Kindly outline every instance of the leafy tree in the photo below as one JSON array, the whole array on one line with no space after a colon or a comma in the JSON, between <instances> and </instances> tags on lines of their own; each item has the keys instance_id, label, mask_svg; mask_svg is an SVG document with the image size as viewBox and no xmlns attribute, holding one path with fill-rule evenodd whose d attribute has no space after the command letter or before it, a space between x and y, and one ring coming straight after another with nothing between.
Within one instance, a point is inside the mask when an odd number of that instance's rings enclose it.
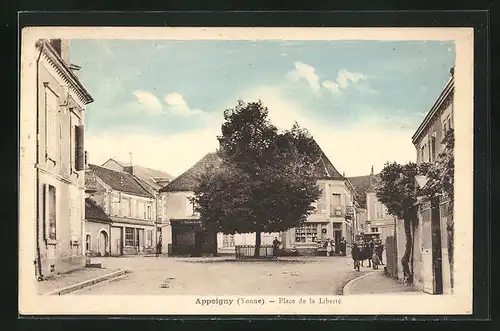
<instances>
[{"instance_id":1,"label":"leafy tree","mask_svg":"<svg viewBox=\"0 0 500 331\"><path fill-rule=\"evenodd\" d=\"M261 101L248 103L239 101L235 108L226 110L224 114L225 121L222 125L222 135L218 137L220 148L217 153L221 161L219 165L201 175L199 187L195 191L194 202L204 224L215 226L218 231L226 234L243 233L256 233L255 256L259 256L262 232L277 232L286 230L300 225L313 210L312 203L318 199L321 193L314 178L314 168L320 157L320 150L311 135L296 124L289 130L280 133L268 120L268 110Z\"/></svg>"},{"instance_id":2,"label":"leafy tree","mask_svg":"<svg viewBox=\"0 0 500 331\"><path fill-rule=\"evenodd\" d=\"M448 257L450 265L450 276L452 287L454 279L453 275L454 253L454 219L453 215L454 211L454 143L455 145L454 131L451 129L446 132L442 142L444 147L442 152L438 156L435 163L429 166L426 173L428 181L424 188L420 192L422 195L431 200L439 200L448 202L447 219L447 225Z\"/></svg>"},{"instance_id":3,"label":"leafy tree","mask_svg":"<svg viewBox=\"0 0 500 331\"><path fill-rule=\"evenodd\" d=\"M405 280L410 283L413 281L413 267L410 268L410 259L413 255L414 240L413 233L418 223L416 201L417 203L417 189L415 181L415 176L425 174L430 165L426 164L418 165L412 162L402 165L394 162L392 163L386 163L380 174L380 182L376 189L376 194L379 201L385 205L391 215L403 220L406 240L405 248L405 252L401 260ZM413 266L413 258L411 259L411 266Z\"/></svg>"}]
</instances>

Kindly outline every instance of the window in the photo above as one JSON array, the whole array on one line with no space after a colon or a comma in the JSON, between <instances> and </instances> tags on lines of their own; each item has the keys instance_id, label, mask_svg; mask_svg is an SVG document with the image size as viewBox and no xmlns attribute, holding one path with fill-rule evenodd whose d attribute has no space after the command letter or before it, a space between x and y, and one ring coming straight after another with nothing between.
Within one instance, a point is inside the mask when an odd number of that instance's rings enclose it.
<instances>
[{"instance_id":1,"label":"window","mask_svg":"<svg viewBox=\"0 0 500 331\"><path fill-rule=\"evenodd\" d=\"M235 245L235 239L233 234L224 234L223 237L223 247L227 248L234 247Z\"/></svg>"},{"instance_id":2,"label":"window","mask_svg":"<svg viewBox=\"0 0 500 331\"><path fill-rule=\"evenodd\" d=\"M147 219L151 219L152 215L151 214L151 206L148 205L147 208Z\"/></svg>"},{"instance_id":3,"label":"window","mask_svg":"<svg viewBox=\"0 0 500 331\"><path fill-rule=\"evenodd\" d=\"M90 251L91 249L91 235L87 234L86 237L86 242L85 247L86 251Z\"/></svg>"},{"instance_id":4,"label":"window","mask_svg":"<svg viewBox=\"0 0 500 331\"><path fill-rule=\"evenodd\" d=\"M430 146L430 154L431 154L429 159L432 161L436 159L436 154L435 156L436 150L436 139L434 135L431 139Z\"/></svg>"},{"instance_id":5,"label":"window","mask_svg":"<svg viewBox=\"0 0 500 331\"><path fill-rule=\"evenodd\" d=\"M128 200L130 199L126 199L122 197L120 199L120 205L119 203L120 209L120 216L123 217L127 217L129 216L129 212L128 207L129 207Z\"/></svg>"},{"instance_id":6,"label":"window","mask_svg":"<svg viewBox=\"0 0 500 331\"><path fill-rule=\"evenodd\" d=\"M153 231L151 230L147 230L147 241L146 245L150 247L153 245L152 239L153 235Z\"/></svg>"},{"instance_id":7,"label":"window","mask_svg":"<svg viewBox=\"0 0 500 331\"><path fill-rule=\"evenodd\" d=\"M45 92L46 102L45 106L46 126L46 137L45 141L46 145L46 156L50 158L55 161L59 144L60 132L58 125L59 121L59 115L58 96L49 88L47 83L46 85Z\"/></svg>"},{"instance_id":8,"label":"window","mask_svg":"<svg viewBox=\"0 0 500 331\"><path fill-rule=\"evenodd\" d=\"M136 229L136 241L135 243L137 247L139 247L141 242L140 238L141 236L140 237L141 231L138 229ZM143 229L142 232L142 237L144 240L143 233Z\"/></svg>"},{"instance_id":9,"label":"window","mask_svg":"<svg viewBox=\"0 0 500 331\"><path fill-rule=\"evenodd\" d=\"M134 235L135 229L133 228L125 228L125 246L132 247L134 246Z\"/></svg>"},{"instance_id":10,"label":"window","mask_svg":"<svg viewBox=\"0 0 500 331\"><path fill-rule=\"evenodd\" d=\"M45 240L56 240L57 215L56 208L56 190L54 186L50 185L45 185L43 194L44 194L43 204L44 206L44 220Z\"/></svg>"},{"instance_id":11,"label":"window","mask_svg":"<svg viewBox=\"0 0 500 331\"><path fill-rule=\"evenodd\" d=\"M334 193L333 192L332 197L331 203L334 207L341 206L341 194Z\"/></svg>"},{"instance_id":12,"label":"window","mask_svg":"<svg viewBox=\"0 0 500 331\"><path fill-rule=\"evenodd\" d=\"M371 230L371 232L378 232L378 227L372 227Z\"/></svg>"},{"instance_id":13,"label":"window","mask_svg":"<svg viewBox=\"0 0 500 331\"><path fill-rule=\"evenodd\" d=\"M314 223L310 224L305 224L300 227L295 228L295 242L304 243L312 243L316 242L317 236L317 224Z\"/></svg>"},{"instance_id":14,"label":"window","mask_svg":"<svg viewBox=\"0 0 500 331\"><path fill-rule=\"evenodd\" d=\"M75 138L74 146L75 144L74 150L75 166L75 170L80 171L85 169L85 162L84 139L84 128L83 124L78 126L74 126L74 140Z\"/></svg>"}]
</instances>

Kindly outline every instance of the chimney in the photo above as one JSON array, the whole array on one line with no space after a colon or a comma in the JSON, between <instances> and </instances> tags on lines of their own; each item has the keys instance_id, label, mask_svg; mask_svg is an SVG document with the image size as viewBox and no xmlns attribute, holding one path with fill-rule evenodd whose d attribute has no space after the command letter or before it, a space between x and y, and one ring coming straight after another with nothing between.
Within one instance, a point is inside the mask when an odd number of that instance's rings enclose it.
<instances>
[{"instance_id":1,"label":"chimney","mask_svg":"<svg viewBox=\"0 0 500 331\"><path fill-rule=\"evenodd\" d=\"M450 70L450 75L453 76L454 76L454 72L455 66L453 66Z\"/></svg>"},{"instance_id":2,"label":"chimney","mask_svg":"<svg viewBox=\"0 0 500 331\"><path fill-rule=\"evenodd\" d=\"M133 166L131 165L133 165L132 152L129 152L129 165Z\"/></svg>"},{"instance_id":3,"label":"chimney","mask_svg":"<svg viewBox=\"0 0 500 331\"><path fill-rule=\"evenodd\" d=\"M55 39L50 39L50 44L52 47L64 62L69 65L69 40Z\"/></svg>"},{"instance_id":4,"label":"chimney","mask_svg":"<svg viewBox=\"0 0 500 331\"><path fill-rule=\"evenodd\" d=\"M371 168L371 173L369 174L374 175L374 169L373 164Z\"/></svg>"}]
</instances>

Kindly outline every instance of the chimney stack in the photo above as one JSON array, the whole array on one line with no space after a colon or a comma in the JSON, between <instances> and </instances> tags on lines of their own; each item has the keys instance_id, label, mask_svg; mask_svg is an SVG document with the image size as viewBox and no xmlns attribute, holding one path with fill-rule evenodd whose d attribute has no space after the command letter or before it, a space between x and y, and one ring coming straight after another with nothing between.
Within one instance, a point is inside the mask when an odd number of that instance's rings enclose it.
<instances>
[{"instance_id":1,"label":"chimney stack","mask_svg":"<svg viewBox=\"0 0 500 331\"><path fill-rule=\"evenodd\" d=\"M454 76L454 72L455 66L453 66L450 70L450 75L453 76Z\"/></svg>"},{"instance_id":2,"label":"chimney stack","mask_svg":"<svg viewBox=\"0 0 500 331\"><path fill-rule=\"evenodd\" d=\"M129 165L133 165L132 160L133 162L132 156L132 152L129 152Z\"/></svg>"}]
</instances>

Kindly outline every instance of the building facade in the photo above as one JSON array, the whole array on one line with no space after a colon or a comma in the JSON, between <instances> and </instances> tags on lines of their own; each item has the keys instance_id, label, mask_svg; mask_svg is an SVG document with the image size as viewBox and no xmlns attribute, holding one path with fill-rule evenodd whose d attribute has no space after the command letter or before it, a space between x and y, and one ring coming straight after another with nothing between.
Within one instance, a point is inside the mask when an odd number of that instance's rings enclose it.
<instances>
[{"instance_id":1,"label":"building facade","mask_svg":"<svg viewBox=\"0 0 500 331\"><path fill-rule=\"evenodd\" d=\"M313 255L318 254L318 248L323 247L325 240L330 239L334 241L337 249L342 238L345 238L349 250L354 238L356 230L356 190L349 180L338 172L325 154L321 151L321 156L319 161L316 166L315 175L317 179L317 184L322 192L320 197L314 204L315 210L300 227L293 228L281 234L281 241L285 249L293 249L304 255L310 254Z\"/></svg>"},{"instance_id":2,"label":"building facade","mask_svg":"<svg viewBox=\"0 0 500 331\"><path fill-rule=\"evenodd\" d=\"M23 77L34 76L33 95L32 100L23 99L26 104L29 100L35 106L28 110L23 105L21 115L21 129L20 133L21 181L31 179L35 184L34 199L25 199L24 202L34 201L35 214L33 227L36 233L34 257L36 276L40 279L53 274L66 272L85 266L83 234L84 230L84 139L85 107L94 100L77 77L79 67L69 63L69 41L58 39L50 40L38 40L31 51L25 50L25 54L33 54L24 70ZM26 194L22 187L31 187L31 182L28 186L21 185L21 194ZM21 212L21 222L24 220Z\"/></svg>"},{"instance_id":3,"label":"building facade","mask_svg":"<svg viewBox=\"0 0 500 331\"><path fill-rule=\"evenodd\" d=\"M105 252L109 255L113 256L147 254L151 254L156 252L157 235L155 201L155 196L143 187L138 179L127 173L112 170L95 165L88 164L86 174L86 185L89 199L95 204L101 208L111 221L109 230L100 231L99 234L104 241L101 245L106 247ZM87 219L87 226L94 226L95 219Z\"/></svg>"},{"instance_id":4,"label":"building facade","mask_svg":"<svg viewBox=\"0 0 500 331\"><path fill-rule=\"evenodd\" d=\"M440 198L433 202L422 197L417 200L419 225L415 235L415 243L414 251L416 257L414 261L414 282L416 286L426 292L434 294L449 293L453 291L451 280L453 271L448 258L448 232L447 234L448 201ZM412 138L417 154L417 164L436 162L438 156L444 149L442 142L447 131L453 128L454 90L454 68L450 72L450 77L444 88ZM420 175L416 180L417 187L423 188L428 180Z\"/></svg>"},{"instance_id":5,"label":"building facade","mask_svg":"<svg viewBox=\"0 0 500 331\"><path fill-rule=\"evenodd\" d=\"M85 255L90 257L97 256L110 256L110 237L112 220L96 202L93 198L91 193L87 191L87 196L85 200L85 236L84 240L85 244Z\"/></svg>"},{"instance_id":6,"label":"building facade","mask_svg":"<svg viewBox=\"0 0 500 331\"><path fill-rule=\"evenodd\" d=\"M161 202L160 190L168 184L174 178L169 174L160 170L145 167L138 165L132 164L132 153L130 153L130 159L128 163L111 158L101 165L103 166L101 167L120 172L125 172L135 177L150 194L154 196L155 205L154 209L156 212L156 231L155 229L156 242L162 242L162 227L167 225L163 223L163 218ZM165 250L162 246L160 250Z\"/></svg>"}]
</instances>

